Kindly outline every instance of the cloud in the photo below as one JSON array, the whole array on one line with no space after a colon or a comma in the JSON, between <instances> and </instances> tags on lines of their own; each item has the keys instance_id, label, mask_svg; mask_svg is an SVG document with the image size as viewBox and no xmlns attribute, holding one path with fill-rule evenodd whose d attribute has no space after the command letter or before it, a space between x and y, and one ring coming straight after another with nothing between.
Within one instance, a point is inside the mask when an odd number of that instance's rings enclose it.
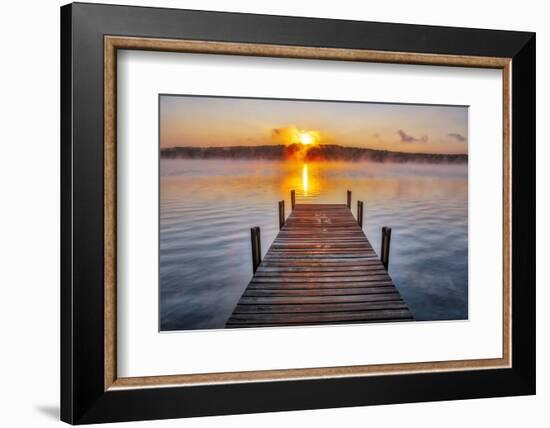
<instances>
[{"instance_id":1,"label":"cloud","mask_svg":"<svg viewBox=\"0 0 550 428\"><path fill-rule=\"evenodd\" d=\"M459 133L449 133L448 136L455 140L459 142L464 142L466 141L466 137Z\"/></svg>"},{"instance_id":2,"label":"cloud","mask_svg":"<svg viewBox=\"0 0 550 428\"><path fill-rule=\"evenodd\" d=\"M406 133L402 130L401 129L397 131L398 135L400 136L401 142L406 143L411 143L416 142L421 143L425 143L428 141L428 137L424 136L417 138L411 135Z\"/></svg>"}]
</instances>

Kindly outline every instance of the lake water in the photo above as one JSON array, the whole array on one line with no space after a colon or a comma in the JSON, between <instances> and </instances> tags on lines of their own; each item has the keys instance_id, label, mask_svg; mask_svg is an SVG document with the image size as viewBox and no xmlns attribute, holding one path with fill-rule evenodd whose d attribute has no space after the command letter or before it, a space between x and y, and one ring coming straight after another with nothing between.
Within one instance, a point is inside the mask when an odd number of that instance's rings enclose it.
<instances>
[{"instance_id":1,"label":"lake water","mask_svg":"<svg viewBox=\"0 0 550 428\"><path fill-rule=\"evenodd\" d=\"M250 241L250 227L261 226L262 250L264 255L278 232L277 202L284 198L288 216L290 205L290 189L296 189L297 203L346 203L346 189L353 191L352 209L355 216L357 199L365 202L364 230L375 250L379 252L382 226L392 226L392 236L389 272L416 320L447 320L466 319L468 315L468 200L467 165L443 165L359 163L302 163L270 161L161 159L160 206L160 330L180 330L222 328L252 276Z\"/></svg>"}]
</instances>

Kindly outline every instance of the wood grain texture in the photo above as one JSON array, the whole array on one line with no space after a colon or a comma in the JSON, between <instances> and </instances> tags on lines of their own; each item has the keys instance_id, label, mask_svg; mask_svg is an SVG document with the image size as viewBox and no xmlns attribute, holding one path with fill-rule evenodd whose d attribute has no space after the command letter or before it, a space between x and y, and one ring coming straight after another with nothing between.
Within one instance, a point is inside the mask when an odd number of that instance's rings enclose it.
<instances>
[{"instance_id":1,"label":"wood grain texture","mask_svg":"<svg viewBox=\"0 0 550 428\"><path fill-rule=\"evenodd\" d=\"M273 326L379 322L384 321L411 321L413 317L361 228L346 205L330 204L297 204L272 244L226 324L230 328ZM334 260L341 260L345 263L334 264ZM331 240L325 241L328 236Z\"/></svg>"},{"instance_id":2,"label":"wood grain texture","mask_svg":"<svg viewBox=\"0 0 550 428\"><path fill-rule=\"evenodd\" d=\"M339 378L399 374L419 373L424 372L465 371L475 369L495 369L506 367L501 358L493 359L480 359L449 361L434 361L418 363L383 364L295 369L251 371L237 372L195 374L118 378L111 387L112 390L124 389L203 385L285 380L283 381L317 378Z\"/></svg>"},{"instance_id":3,"label":"wood grain texture","mask_svg":"<svg viewBox=\"0 0 550 428\"><path fill-rule=\"evenodd\" d=\"M503 262L503 315L502 319L503 339L503 344L502 348L503 360L507 362L507 367L511 367L512 359L512 201L512 139L511 135L512 105L511 93L512 77L512 66L511 61L508 61L503 68L502 73L503 89L503 110L502 114L503 122L503 214L502 222L503 234L503 248L502 252Z\"/></svg>"},{"instance_id":4,"label":"wood grain texture","mask_svg":"<svg viewBox=\"0 0 550 428\"><path fill-rule=\"evenodd\" d=\"M366 61L371 62L452 66L486 68L503 68L510 60L506 58L457 55L447 55L401 52L387 52L357 49L344 49L320 47L261 44L209 41L159 39L151 38L107 36L107 40L118 49L132 49L177 52L235 55L245 55L267 57L277 57L307 59L316 59L346 61Z\"/></svg>"},{"instance_id":5,"label":"wood grain texture","mask_svg":"<svg viewBox=\"0 0 550 428\"><path fill-rule=\"evenodd\" d=\"M104 387L106 391L116 380L116 268L116 252L116 213L117 163L116 152L116 49L112 43L104 43L104 108L105 112L104 139L104 323L105 327L104 342Z\"/></svg>"}]
</instances>

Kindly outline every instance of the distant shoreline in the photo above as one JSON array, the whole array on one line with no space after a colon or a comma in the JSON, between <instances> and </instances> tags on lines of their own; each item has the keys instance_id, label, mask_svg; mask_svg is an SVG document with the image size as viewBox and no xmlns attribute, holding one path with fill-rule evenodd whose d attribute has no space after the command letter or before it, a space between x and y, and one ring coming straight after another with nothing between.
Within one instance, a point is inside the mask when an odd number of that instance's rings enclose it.
<instances>
[{"instance_id":1,"label":"distant shoreline","mask_svg":"<svg viewBox=\"0 0 550 428\"><path fill-rule=\"evenodd\" d=\"M360 161L406 163L439 163L460 164L468 162L468 154L442 154L397 152L367 148L347 147L336 145L319 145L308 148L295 144L287 146L280 145L246 146L206 147L181 146L161 149L160 154L163 159L228 159L267 160L282 160L297 157L305 161L337 161L356 162Z\"/></svg>"}]
</instances>

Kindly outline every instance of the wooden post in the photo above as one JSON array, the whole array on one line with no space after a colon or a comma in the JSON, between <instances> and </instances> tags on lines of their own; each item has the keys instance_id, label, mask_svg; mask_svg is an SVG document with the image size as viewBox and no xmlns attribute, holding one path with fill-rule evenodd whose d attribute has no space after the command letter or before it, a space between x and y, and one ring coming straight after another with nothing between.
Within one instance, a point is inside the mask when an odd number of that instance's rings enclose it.
<instances>
[{"instance_id":1,"label":"wooden post","mask_svg":"<svg viewBox=\"0 0 550 428\"><path fill-rule=\"evenodd\" d=\"M285 204L284 200L280 200L278 204L279 214L279 227L281 230L285 223Z\"/></svg>"},{"instance_id":2,"label":"wooden post","mask_svg":"<svg viewBox=\"0 0 550 428\"><path fill-rule=\"evenodd\" d=\"M363 201L357 201L357 220L358 224L362 229L363 225L363 220L364 206Z\"/></svg>"},{"instance_id":3,"label":"wooden post","mask_svg":"<svg viewBox=\"0 0 550 428\"><path fill-rule=\"evenodd\" d=\"M391 227L384 227L382 228L381 251L381 260L386 270L388 270L389 262L390 249L391 231Z\"/></svg>"},{"instance_id":4,"label":"wooden post","mask_svg":"<svg viewBox=\"0 0 550 428\"><path fill-rule=\"evenodd\" d=\"M347 190L347 205L348 209L351 209L351 204L352 192L349 190Z\"/></svg>"},{"instance_id":5,"label":"wooden post","mask_svg":"<svg viewBox=\"0 0 550 428\"><path fill-rule=\"evenodd\" d=\"M256 227L251 228L252 260L253 269L253 273L255 273L258 267L261 262L261 245L260 228L256 226Z\"/></svg>"},{"instance_id":6,"label":"wooden post","mask_svg":"<svg viewBox=\"0 0 550 428\"><path fill-rule=\"evenodd\" d=\"M295 190L291 190L291 209L293 210L295 209L296 201L295 194Z\"/></svg>"}]
</instances>

